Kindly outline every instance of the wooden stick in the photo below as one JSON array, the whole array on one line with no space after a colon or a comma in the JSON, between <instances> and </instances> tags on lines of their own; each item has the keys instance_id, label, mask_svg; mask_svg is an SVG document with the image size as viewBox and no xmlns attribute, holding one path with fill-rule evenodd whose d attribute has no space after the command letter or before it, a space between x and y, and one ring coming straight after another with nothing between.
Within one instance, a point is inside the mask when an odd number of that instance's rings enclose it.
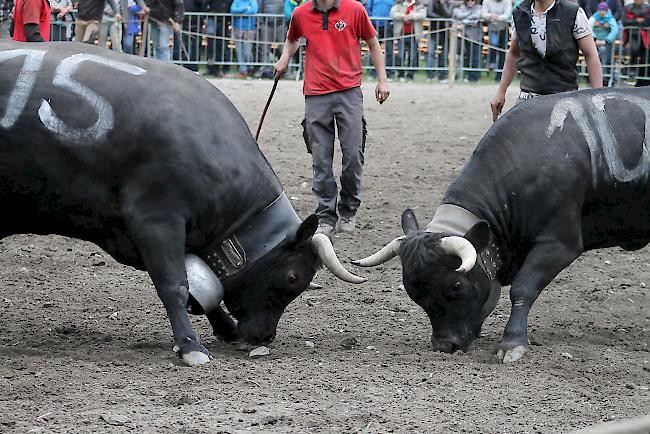
<instances>
[{"instance_id":1,"label":"wooden stick","mask_svg":"<svg viewBox=\"0 0 650 434\"><path fill-rule=\"evenodd\" d=\"M264 119L272 99L276 90L278 84L279 78L279 77L274 78L274 83L270 94L265 106L259 122L257 130L255 136L255 140L257 141L259 136Z\"/></svg>"}]
</instances>

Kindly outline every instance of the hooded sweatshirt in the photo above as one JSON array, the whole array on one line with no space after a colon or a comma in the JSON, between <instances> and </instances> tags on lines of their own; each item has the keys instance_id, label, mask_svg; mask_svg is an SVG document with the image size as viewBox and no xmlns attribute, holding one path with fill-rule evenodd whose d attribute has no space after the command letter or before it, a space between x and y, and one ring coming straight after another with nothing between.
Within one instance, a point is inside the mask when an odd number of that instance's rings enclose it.
<instances>
[{"instance_id":1,"label":"hooded sweatshirt","mask_svg":"<svg viewBox=\"0 0 650 434\"><path fill-rule=\"evenodd\" d=\"M613 15L609 9L606 15L602 16L597 12L589 19L589 23L592 29L594 39L599 40L604 40L611 44L614 42L618 34L618 25ZM598 26L594 26L595 21L601 24ZM604 27L605 23L609 24L609 28Z\"/></svg>"}]
</instances>

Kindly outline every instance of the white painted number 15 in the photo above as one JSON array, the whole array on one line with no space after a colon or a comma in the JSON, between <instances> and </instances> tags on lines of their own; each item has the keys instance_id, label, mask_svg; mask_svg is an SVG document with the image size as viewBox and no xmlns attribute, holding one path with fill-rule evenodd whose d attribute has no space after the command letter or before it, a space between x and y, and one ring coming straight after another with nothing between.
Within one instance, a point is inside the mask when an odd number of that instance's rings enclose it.
<instances>
[{"instance_id":1,"label":"white painted number 15","mask_svg":"<svg viewBox=\"0 0 650 434\"><path fill-rule=\"evenodd\" d=\"M114 126L114 115L113 108L107 100L83 84L73 79L72 76L84 61L94 62L125 73L138 76L144 74L146 70L131 64L112 60L96 55L80 53L65 58L60 62L55 71L52 84L57 87L67 90L78 96L93 108L97 116L97 120L90 126L86 128L75 128L67 126L56 114L47 100L43 99L38 110L39 118L46 128L66 141L79 144L103 141ZM15 86L11 92L4 115L0 120L0 127L7 129L13 126L25 108L39 72L46 52L39 50L16 49L0 52L0 63L4 61L18 57L25 57L21 70L17 77Z\"/></svg>"}]
</instances>

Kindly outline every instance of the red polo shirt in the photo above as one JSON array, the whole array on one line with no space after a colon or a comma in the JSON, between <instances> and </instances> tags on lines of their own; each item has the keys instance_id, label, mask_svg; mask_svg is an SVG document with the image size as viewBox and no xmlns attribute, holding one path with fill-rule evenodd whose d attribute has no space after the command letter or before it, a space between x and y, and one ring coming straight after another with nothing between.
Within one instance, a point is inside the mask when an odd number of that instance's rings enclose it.
<instances>
[{"instance_id":1,"label":"red polo shirt","mask_svg":"<svg viewBox=\"0 0 650 434\"><path fill-rule=\"evenodd\" d=\"M50 6L48 0L19 0L15 2L14 21L14 31L13 38L15 41L26 42L26 37L24 29L24 24L38 24L39 31L45 42L49 41L50 31Z\"/></svg>"},{"instance_id":2,"label":"red polo shirt","mask_svg":"<svg viewBox=\"0 0 650 434\"><path fill-rule=\"evenodd\" d=\"M288 33L288 39L294 41L303 37L307 39L305 62L305 74L303 90L305 95L319 95L360 86L362 76L360 38L367 40L377 35L362 4L355 0L339 0L338 4L326 12L320 11L309 1L297 7L293 12Z\"/></svg>"}]
</instances>

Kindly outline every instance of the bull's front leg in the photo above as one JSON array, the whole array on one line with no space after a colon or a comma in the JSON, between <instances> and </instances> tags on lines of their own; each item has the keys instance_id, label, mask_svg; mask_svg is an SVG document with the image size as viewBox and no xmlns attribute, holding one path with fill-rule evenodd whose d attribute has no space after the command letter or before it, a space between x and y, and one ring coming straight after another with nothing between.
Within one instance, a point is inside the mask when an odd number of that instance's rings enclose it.
<instances>
[{"instance_id":1,"label":"bull's front leg","mask_svg":"<svg viewBox=\"0 0 650 434\"><path fill-rule=\"evenodd\" d=\"M217 308L206 314L207 317L213 329L214 336L220 337L227 342L233 342L238 341L240 337L238 332L236 323L232 319L229 314L225 312L221 306L218 306Z\"/></svg>"},{"instance_id":2,"label":"bull's front leg","mask_svg":"<svg viewBox=\"0 0 650 434\"><path fill-rule=\"evenodd\" d=\"M185 364L192 366L200 365L209 361L211 357L207 349L199 343L190 321L188 313L186 309L189 296L187 279L184 259L185 255L185 221L180 218L171 218L166 215L159 219L147 214L143 219L132 215L127 221L131 233L137 245L144 263L156 289L157 293L165 308L172 328L175 344L175 349Z\"/></svg>"},{"instance_id":3,"label":"bull's front leg","mask_svg":"<svg viewBox=\"0 0 650 434\"><path fill-rule=\"evenodd\" d=\"M510 318L505 328L504 335L497 348L497 357L505 363L515 362L521 358L528 349L528 338L527 333L528 315L533 304L541 292L555 277L561 271L580 255L580 249L576 248L577 244L568 245L557 241L547 241L535 244L528 254L521 268L513 281L510 292L510 297L512 305Z\"/></svg>"}]
</instances>

